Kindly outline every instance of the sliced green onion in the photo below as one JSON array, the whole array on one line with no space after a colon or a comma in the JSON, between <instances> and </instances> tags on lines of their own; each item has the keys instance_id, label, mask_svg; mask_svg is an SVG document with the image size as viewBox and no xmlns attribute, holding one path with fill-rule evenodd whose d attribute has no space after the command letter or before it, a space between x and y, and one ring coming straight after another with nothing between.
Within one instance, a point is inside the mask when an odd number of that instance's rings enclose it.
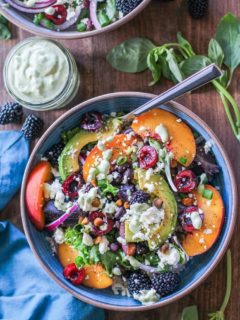
<instances>
[{"instance_id":1,"label":"sliced green onion","mask_svg":"<svg viewBox=\"0 0 240 320\"><path fill-rule=\"evenodd\" d=\"M208 180L207 175L204 173L203 172L200 176L200 179L198 188L198 192L201 193L202 193L204 189L204 185L207 184Z\"/></svg>"},{"instance_id":2,"label":"sliced green onion","mask_svg":"<svg viewBox=\"0 0 240 320\"><path fill-rule=\"evenodd\" d=\"M179 160L180 163L184 165L185 164L187 163L187 158L183 157L182 156Z\"/></svg>"},{"instance_id":3,"label":"sliced green onion","mask_svg":"<svg viewBox=\"0 0 240 320\"><path fill-rule=\"evenodd\" d=\"M213 192L211 190L205 189L204 189L202 193L203 198L210 200L211 200L213 196Z\"/></svg>"},{"instance_id":4,"label":"sliced green onion","mask_svg":"<svg viewBox=\"0 0 240 320\"><path fill-rule=\"evenodd\" d=\"M99 10L98 18L99 24L100 22L101 27L104 27L110 24L111 22L106 13L105 10Z\"/></svg>"},{"instance_id":5,"label":"sliced green onion","mask_svg":"<svg viewBox=\"0 0 240 320\"><path fill-rule=\"evenodd\" d=\"M127 157L125 156L122 156L118 157L116 161L117 165L124 165L127 161Z\"/></svg>"},{"instance_id":6,"label":"sliced green onion","mask_svg":"<svg viewBox=\"0 0 240 320\"><path fill-rule=\"evenodd\" d=\"M86 24L85 24L82 22L81 22L77 24L76 27L77 31L82 32L86 31L87 27Z\"/></svg>"},{"instance_id":7,"label":"sliced green onion","mask_svg":"<svg viewBox=\"0 0 240 320\"><path fill-rule=\"evenodd\" d=\"M34 15L33 23L37 25L39 25L41 21L45 18L45 15L43 13L39 13Z\"/></svg>"}]
</instances>

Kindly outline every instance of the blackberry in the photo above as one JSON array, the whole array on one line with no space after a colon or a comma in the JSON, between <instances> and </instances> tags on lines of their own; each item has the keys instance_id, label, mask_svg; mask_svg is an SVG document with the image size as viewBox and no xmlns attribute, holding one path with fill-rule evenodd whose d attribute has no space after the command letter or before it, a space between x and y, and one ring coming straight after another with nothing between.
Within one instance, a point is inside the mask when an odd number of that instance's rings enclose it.
<instances>
[{"instance_id":1,"label":"blackberry","mask_svg":"<svg viewBox=\"0 0 240 320\"><path fill-rule=\"evenodd\" d=\"M145 274L138 272L132 272L128 278L128 289L130 294L133 295L134 293L137 294L142 290L150 290L151 288L152 287L150 278Z\"/></svg>"},{"instance_id":2,"label":"blackberry","mask_svg":"<svg viewBox=\"0 0 240 320\"><path fill-rule=\"evenodd\" d=\"M139 190L133 193L129 203L131 204L138 203L144 203L148 202L149 198L149 195L143 191L141 190Z\"/></svg>"},{"instance_id":3,"label":"blackberry","mask_svg":"<svg viewBox=\"0 0 240 320\"><path fill-rule=\"evenodd\" d=\"M140 242L136 244L136 253L137 255L141 255L145 254L149 252L149 249L146 243L142 242Z\"/></svg>"},{"instance_id":4,"label":"blackberry","mask_svg":"<svg viewBox=\"0 0 240 320\"><path fill-rule=\"evenodd\" d=\"M39 137L43 128L44 123L43 120L38 117L34 115L29 115L26 119L21 130L27 140L32 140Z\"/></svg>"},{"instance_id":5,"label":"blackberry","mask_svg":"<svg viewBox=\"0 0 240 320\"><path fill-rule=\"evenodd\" d=\"M14 123L20 123L22 119L23 114L23 110L21 105L17 103L13 102L7 102L6 104L2 106L0 113L0 124L5 125L5 124Z\"/></svg>"},{"instance_id":6,"label":"blackberry","mask_svg":"<svg viewBox=\"0 0 240 320\"><path fill-rule=\"evenodd\" d=\"M125 15L126 15L132 11L140 4L142 0L116 0L116 6L117 10L122 12L124 16Z\"/></svg>"},{"instance_id":7,"label":"blackberry","mask_svg":"<svg viewBox=\"0 0 240 320\"><path fill-rule=\"evenodd\" d=\"M63 142L59 142L59 143L53 145L45 154L45 156L49 161L52 165L57 167L58 165L58 159L64 147L65 146Z\"/></svg>"},{"instance_id":8,"label":"blackberry","mask_svg":"<svg viewBox=\"0 0 240 320\"><path fill-rule=\"evenodd\" d=\"M154 288L161 297L166 295L174 291L179 284L180 283L180 279L178 275L176 273L170 272L164 272L156 274L151 278L153 288Z\"/></svg>"},{"instance_id":9,"label":"blackberry","mask_svg":"<svg viewBox=\"0 0 240 320\"><path fill-rule=\"evenodd\" d=\"M199 19L203 17L207 11L208 7L208 0L188 0L188 9L190 14L192 18L197 19Z\"/></svg>"}]
</instances>

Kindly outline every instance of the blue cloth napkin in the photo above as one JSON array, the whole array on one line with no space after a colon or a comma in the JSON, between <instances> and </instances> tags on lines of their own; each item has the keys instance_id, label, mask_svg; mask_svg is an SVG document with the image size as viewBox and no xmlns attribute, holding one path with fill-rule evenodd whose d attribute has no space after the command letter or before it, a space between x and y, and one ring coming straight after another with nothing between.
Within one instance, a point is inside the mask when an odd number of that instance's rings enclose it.
<instances>
[{"instance_id":1,"label":"blue cloth napkin","mask_svg":"<svg viewBox=\"0 0 240 320\"><path fill-rule=\"evenodd\" d=\"M31 251L23 234L18 229L8 222L0 222L0 319L5 320L84 320L104 320L104 314L103 310L95 308L80 301L73 297L52 281L42 269L36 260Z\"/></svg>"},{"instance_id":2,"label":"blue cloth napkin","mask_svg":"<svg viewBox=\"0 0 240 320\"><path fill-rule=\"evenodd\" d=\"M18 131L0 131L0 210L4 208L5 206L10 200L18 190L21 184L24 172L29 156L29 144L23 136L22 132Z\"/></svg>"}]
</instances>

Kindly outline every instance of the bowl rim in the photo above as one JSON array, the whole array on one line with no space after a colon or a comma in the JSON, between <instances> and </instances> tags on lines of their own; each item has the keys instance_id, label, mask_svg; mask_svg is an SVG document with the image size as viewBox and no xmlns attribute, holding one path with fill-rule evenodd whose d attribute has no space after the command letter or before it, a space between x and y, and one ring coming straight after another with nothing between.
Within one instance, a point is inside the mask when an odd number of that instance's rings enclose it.
<instances>
[{"instance_id":1,"label":"bowl rim","mask_svg":"<svg viewBox=\"0 0 240 320\"><path fill-rule=\"evenodd\" d=\"M80 294L75 292L60 281L51 270L47 268L35 249L27 226L27 214L25 208L25 193L27 178L32 167L32 163L36 155L38 150L52 132L54 130L64 121L73 114L78 111L87 107L93 103L111 98L126 97L153 98L157 95L147 93L137 92L129 92L121 92L109 93L89 99L81 103L69 110L58 118L45 132L39 140L31 153L24 175L21 190L21 200L20 198L21 215L24 231L31 249L44 270L63 288L80 300L100 308L118 311L138 311L154 309L170 304L184 297L195 289L211 274L221 260L225 253L232 237L236 222L237 214L237 188L232 166L227 154L222 144L216 135L208 125L197 115L186 107L179 103L174 101L169 102L176 108L200 124L211 136L221 153L223 158L227 165L231 182L232 194L232 212L230 226L220 252L216 259L209 270L183 292L178 293L175 296L163 301L160 301L152 305L126 306L117 306L95 301L89 298L84 297Z\"/></svg>"},{"instance_id":2,"label":"bowl rim","mask_svg":"<svg viewBox=\"0 0 240 320\"><path fill-rule=\"evenodd\" d=\"M11 6L6 7L2 5L5 4L4 0L0 0L0 14L1 14L18 27L22 29L38 36L42 36L55 39L80 39L90 37L114 30L128 22L140 13L152 0L144 0L133 10L128 14L122 18L103 28L96 30L88 31L84 32L72 31L54 31L49 29L43 28L45 27L35 25L32 21L30 21L18 13L22 13Z\"/></svg>"}]
</instances>

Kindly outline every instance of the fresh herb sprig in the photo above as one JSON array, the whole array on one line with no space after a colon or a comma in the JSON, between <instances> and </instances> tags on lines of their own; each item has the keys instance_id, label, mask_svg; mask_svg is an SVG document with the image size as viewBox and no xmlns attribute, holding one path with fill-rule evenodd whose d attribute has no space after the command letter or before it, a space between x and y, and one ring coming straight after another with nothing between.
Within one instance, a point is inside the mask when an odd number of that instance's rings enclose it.
<instances>
[{"instance_id":1,"label":"fresh herb sprig","mask_svg":"<svg viewBox=\"0 0 240 320\"><path fill-rule=\"evenodd\" d=\"M233 14L229 13L220 20L215 37L210 40L207 55L200 55L195 53L190 43L179 33L177 35L177 41L159 46L155 46L149 39L143 38L132 38L125 41L114 48L111 51L107 56L107 61L116 69L124 72L135 73L149 69L152 74L152 80L149 85L153 85L159 82L161 78L169 79L176 83L181 81L186 77L200 70L213 62L217 64L222 70L222 76L217 80L212 81L212 84L219 94L232 130L236 138L240 143L240 110L234 98L230 93L228 89L232 79L235 69L240 65L240 22Z\"/></svg>"},{"instance_id":2,"label":"fresh herb sprig","mask_svg":"<svg viewBox=\"0 0 240 320\"><path fill-rule=\"evenodd\" d=\"M229 301L230 296L231 292L232 282L232 263L231 252L229 249L226 256L227 260L226 266L227 264L226 271L226 289L225 294L222 305L218 311L208 314L209 320L224 320L225 318L224 313ZM183 309L182 313L181 320L198 320L198 310L196 305L192 305L194 306L189 306Z\"/></svg>"},{"instance_id":3,"label":"fresh herb sprig","mask_svg":"<svg viewBox=\"0 0 240 320\"><path fill-rule=\"evenodd\" d=\"M1 15L0 16L0 40L7 40L11 38L12 36L9 26L9 23L7 19Z\"/></svg>"}]
</instances>

